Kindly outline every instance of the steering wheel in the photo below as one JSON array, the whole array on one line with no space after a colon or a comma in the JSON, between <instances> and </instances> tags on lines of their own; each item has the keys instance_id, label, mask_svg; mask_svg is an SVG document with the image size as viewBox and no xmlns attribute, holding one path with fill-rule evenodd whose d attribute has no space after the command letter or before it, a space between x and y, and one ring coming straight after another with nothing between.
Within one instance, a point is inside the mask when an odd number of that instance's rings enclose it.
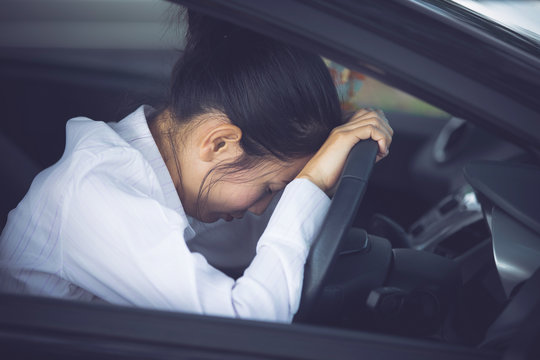
<instances>
[{"instance_id":1,"label":"steering wheel","mask_svg":"<svg viewBox=\"0 0 540 360\"><path fill-rule=\"evenodd\" d=\"M327 276L339 254L347 234L355 217L367 187L367 183L373 168L378 150L378 144L372 140L365 140L356 144L352 149L347 159L335 193L332 199L328 213L322 225L321 230L313 244L306 262L300 308L294 320L301 320L308 318L315 302L322 290Z\"/></svg>"}]
</instances>

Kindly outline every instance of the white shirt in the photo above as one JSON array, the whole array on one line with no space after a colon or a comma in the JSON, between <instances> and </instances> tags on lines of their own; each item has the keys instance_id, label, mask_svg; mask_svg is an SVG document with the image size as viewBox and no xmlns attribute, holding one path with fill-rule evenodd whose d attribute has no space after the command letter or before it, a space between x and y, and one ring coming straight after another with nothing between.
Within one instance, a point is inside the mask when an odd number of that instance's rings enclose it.
<instances>
[{"instance_id":1,"label":"white shirt","mask_svg":"<svg viewBox=\"0 0 540 360\"><path fill-rule=\"evenodd\" d=\"M310 246L328 209L330 200L320 189L306 179L296 179L287 185L273 212L259 217L249 213L241 220L204 224L186 216L166 166L148 128L146 117L153 109L143 106L118 123L105 123L83 118L71 119L66 126L66 149L60 160L35 178L28 192L17 208L11 211L0 239L0 290L5 291L91 301L102 300L116 304L214 315L278 321L291 321L299 305L305 260ZM237 281L218 270L249 265Z\"/></svg>"}]
</instances>

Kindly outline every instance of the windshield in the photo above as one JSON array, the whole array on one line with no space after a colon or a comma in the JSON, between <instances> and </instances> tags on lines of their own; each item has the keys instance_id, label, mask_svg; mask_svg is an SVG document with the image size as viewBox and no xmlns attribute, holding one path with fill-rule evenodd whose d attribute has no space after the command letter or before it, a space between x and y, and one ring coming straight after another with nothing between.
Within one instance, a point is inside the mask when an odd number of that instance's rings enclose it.
<instances>
[{"instance_id":1,"label":"windshield","mask_svg":"<svg viewBox=\"0 0 540 360\"><path fill-rule=\"evenodd\" d=\"M500 0L452 0L455 2L473 11L482 16L491 20L535 41L540 42L540 14L540 1L522 0L514 0L510 1Z\"/></svg>"}]
</instances>

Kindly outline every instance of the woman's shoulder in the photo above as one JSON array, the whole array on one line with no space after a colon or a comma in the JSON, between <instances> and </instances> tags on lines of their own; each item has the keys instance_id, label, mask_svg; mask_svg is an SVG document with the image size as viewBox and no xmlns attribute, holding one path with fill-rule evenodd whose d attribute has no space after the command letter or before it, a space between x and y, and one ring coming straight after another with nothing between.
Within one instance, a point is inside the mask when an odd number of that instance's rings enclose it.
<instances>
[{"instance_id":1,"label":"woman's shoulder","mask_svg":"<svg viewBox=\"0 0 540 360\"><path fill-rule=\"evenodd\" d=\"M104 151L119 150L129 150L129 144L123 139L106 123L102 121L93 120L86 117L77 117L69 120L66 124L66 145L64 155L70 155L74 153L81 153L90 155L97 154Z\"/></svg>"},{"instance_id":2,"label":"woman's shoulder","mask_svg":"<svg viewBox=\"0 0 540 360\"><path fill-rule=\"evenodd\" d=\"M46 203L49 209L59 209L59 213L64 213L67 208L84 211L102 211L105 203L112 211L122 211L129 203L151 203L157 206L170 207L164 194L164 189L160 180L156 163L160 155L157 147L153 153L146 151L153 141L147 128L142 135L134 131L126 133L126 129L122 129L121 122L128 130L143 129L146 121L141 117L130 116L118 123L107 123L83 117L73 118L66 123L66 145L63 155L56 163L39 173L34 179L28 192L19 205L30 212L36 207ZM88 204L96 204L92 209ZM121 199L116 202L110 199ZM126 123L126 119L132 122Z\"/></svg>"},{"instance_id":3,"label":"woman's shoulder","mask_svg":"<svg viewBox=\"0 0 540 360\"><path fill-rule=\"evenodd\" d=\"M63 172L75 173L69 177L76 177L80 174L95 170L102 174L106 173L117 178L131 177L138 172L146 173L151 170L147 160L140 150L134 147L127 141L108 123L94 120L84 117L77 117L68 121L66 125L66 144L64 152L58 163Z\"/></svg>"},{"instance_id":4,"label":"woman's shoulder","mask_svg":"<svg viewBox=\"0 0 540 360\"><path fill-rule=\"evenodd\" d=\"M148 165L143 155L129 144L106 123L101 121L97 121L84 117L77 117L68 121L66 125L66 145L62 157L53 165L39 173L33 181L30 191L45 192L59 195L58 198L65 198L66 194L73 193L72 189L78 189L81 184L90 180L97 182L102 181L110 183L126 184L128 179L139 177L139 185L144 187L146 182L151 187L155 182ZM139 176L144 173L146 177Z\"/></svg>"}]
</instances>

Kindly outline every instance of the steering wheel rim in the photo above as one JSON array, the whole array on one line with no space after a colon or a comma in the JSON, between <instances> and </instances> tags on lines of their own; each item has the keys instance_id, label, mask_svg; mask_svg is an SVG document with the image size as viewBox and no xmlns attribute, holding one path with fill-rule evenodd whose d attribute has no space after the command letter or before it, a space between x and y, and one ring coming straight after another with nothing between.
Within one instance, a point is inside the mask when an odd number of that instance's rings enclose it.
<instances>
[{"instance_id":1,"label":"steering wheel rim","mask_svg":"<svg viewBox=\"0 0 540 360\"><path fill-rule=\"evenodd\" d=\"M327 215L323 222L321 229L311 248L305 265L304 278L300 307L295 319L301 321L309 317L316 299L322 290L325 280L340 251L342 245L355 217L367 187L367 183L371 174L378 150L378 144L372 140L364 140L356 144L350 151Z\"/></svg>"}]
</instances>

